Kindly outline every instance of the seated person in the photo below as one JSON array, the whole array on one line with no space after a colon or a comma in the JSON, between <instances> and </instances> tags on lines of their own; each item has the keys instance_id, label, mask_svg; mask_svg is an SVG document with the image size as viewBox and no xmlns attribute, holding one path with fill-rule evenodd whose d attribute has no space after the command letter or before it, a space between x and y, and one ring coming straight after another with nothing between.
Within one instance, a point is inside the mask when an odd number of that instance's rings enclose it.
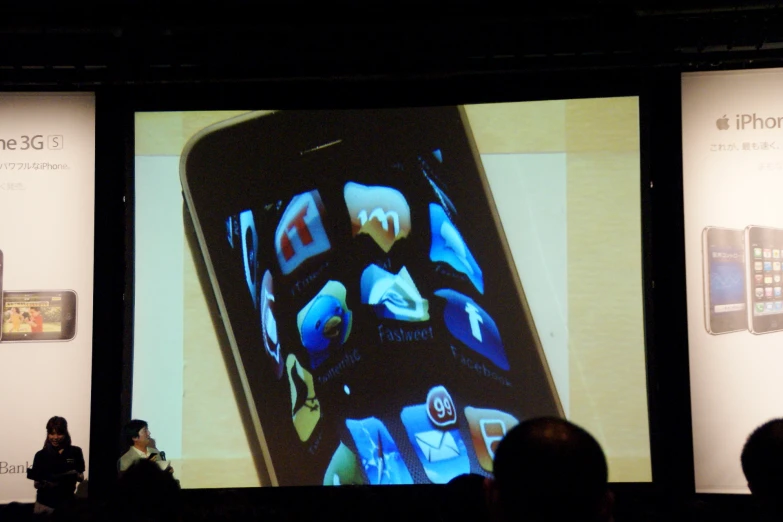
<instances>
[{"instance_id":1,"label":"seated person","mask_svg":"<svg viewBox=\"0 0 783 522\"><path fill-rule=\"evenodd\" d=\"M605 456L598 442L585 430L565 420L556 418L538 418L523 422L509 431L499 444L494 459L494 478L491 484L493 501L506 520L524 520L528 522L606 522L612 519L613 496L608 488L608 470Z\"/></svg>"},{"instance_id":2,"label":"seated person","mask_svg":"<svg viewBox=\"0 0 783 522\"><path fill-rule=\"evenodd\" d=\"M760 426L749 436L742 450L741 459L742 468L752 495L761 510L762 517L767 517L779 519L783 516L783 419L773 419Z\"/></svg>"},{"instance_id":3,"label":"seated person","mask_svg":"<svg viewBox=\"0 0 783 522\"><path fill-rule=\"evenodd\" d=\"M122 475L131 465L140 460L148 460L152 462L164 462L166 457L156 448L152 444L151 434L146 421L140 420L132 420L124 427L123 432L126 442L130 447L120 458L117 465L119 474ZM168 471L173 472L173 467L164 465Z\"/></svg>"}]
</instances>

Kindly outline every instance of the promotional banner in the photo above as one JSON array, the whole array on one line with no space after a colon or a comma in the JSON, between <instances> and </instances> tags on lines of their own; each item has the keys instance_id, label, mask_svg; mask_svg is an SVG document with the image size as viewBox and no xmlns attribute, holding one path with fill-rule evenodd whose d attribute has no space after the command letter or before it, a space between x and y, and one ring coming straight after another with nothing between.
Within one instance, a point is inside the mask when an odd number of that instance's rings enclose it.
<instances>
[{"instance_id":1,"label":"promotional banner","mask_svg":"<svg viewBox=\"0 0 783 522\"><path fill-rule=\"evenodd\" d=\"M770 419L783 416L780 398L783 393L783 269L783 207L780 203L783 178L783 69L684 74L682 79L684 211L691 390L696 491L724 493L748 493L747 483L741 468L740 457L744 443L753 430Z\"/></svg>"},{"instance_id":2,"label":"promotional banner","mask_svg":"<svg viewBox=\"0 0 783 522\"><path fill-rule=\"evenodd\" d=\"M564 415L593 432L607 453L612 481L651 481L646 391L642 294L638 98L608 98L372 111L269 111L136 113L134 354L132 416L148 421L158 449L164 450L184 488L309 484L443 483L463 472L490 474L494 449L505 432L527 416L545 413Z\"/></svg>"},{"instance_id":3,"label":"promotional banner","mask_svg":"<svg viewBox=\"0 0 783 522\"><path fill-rule=\"evenodd\" d=\"M4 94L0 95L0 287L2 291L1 315L0 360L3 375L0 384L0 504L13 501L30 502L37 496L32 481L27 479L27 469L47 438L46 422L55 415L67 420L72 443L82 449L87 465L89 461L92 339L94 211L95 104L93 94Z\"/></svg>"}]
</instances>

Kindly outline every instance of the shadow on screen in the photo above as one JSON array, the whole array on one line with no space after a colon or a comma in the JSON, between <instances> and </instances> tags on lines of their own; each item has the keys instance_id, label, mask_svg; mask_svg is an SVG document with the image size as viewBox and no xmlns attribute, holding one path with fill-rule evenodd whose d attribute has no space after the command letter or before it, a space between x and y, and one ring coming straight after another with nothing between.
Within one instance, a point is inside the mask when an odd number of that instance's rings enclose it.
<instances>
[{"instance_id":1,"label":"shadow on screen","mask_svg":"<svg viewBox=\"0 0 783 522\"><path fill-rule=\"evenodd\" d=\"M200 287L205 298L212 323L220 348L245 432L254 461L256 470L261 484L270 485L270 480L267 474L261 448L254 427L234 357L216 301L202 253L200 248L192 219L186 205L183 200L183 218L186 241L193 256Z\"/></svg>"}]
</instances>

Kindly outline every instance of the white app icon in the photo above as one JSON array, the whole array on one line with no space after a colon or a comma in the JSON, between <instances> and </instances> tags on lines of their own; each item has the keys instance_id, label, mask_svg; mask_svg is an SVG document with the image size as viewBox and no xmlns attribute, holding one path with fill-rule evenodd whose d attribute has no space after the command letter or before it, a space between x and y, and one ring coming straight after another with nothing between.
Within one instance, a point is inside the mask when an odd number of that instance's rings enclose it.
<instances>
[{"instance_id":1,"label":"white app icon","mask_svg":"<svg viewBox=\"0 0 783 522\"><path fill-rule=\"evenodd\" d=\"M421 450L428 462L437 462L454 458L460 456L459 448L454 438L449 431L432 430L431 431L421 432L416 434L415 439Z\"/></svg>"},{"instance_id":2,"label":"white app icon","mask_svg":"<svg viewBox=\"0 0 783 522\"><path fill-rule=\"evenodd\" d=\"M428 301L421 296L406 268L402 268L398 274L393 274L376 265L370 265L364 271L361 278L361 291L362 303L374 306L377 316L406 321L429 321Z\"/></svg>"}]
</instances>

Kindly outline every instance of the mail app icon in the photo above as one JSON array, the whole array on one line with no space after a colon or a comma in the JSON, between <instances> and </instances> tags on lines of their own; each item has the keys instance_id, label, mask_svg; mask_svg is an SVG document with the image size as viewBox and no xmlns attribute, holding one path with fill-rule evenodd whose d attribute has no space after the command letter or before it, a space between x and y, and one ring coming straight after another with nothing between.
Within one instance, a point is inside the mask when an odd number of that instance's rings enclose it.
<instances>
[{"instance_id":1,"label":"mail app icon","mask_svg":"<svg viewBox=\"0 0 783 522\"><path fill-rule=\"evenodd\" d=\"M427 477L432 483L445 484L457 476L470 472L470 464L466 447L459 433L459 429L442 430L433 425L427 414L427 404L404 407L401 417L411 443Z\"/></svg>"},{"instance_id":2,"label":"mail app icon","mask_svg":"<svg viewBox=\"0 0 783 522\"><path fill-rule=\"evenodd\" d=\"M415 440L428 462L438 462L449 459L459 457L460 453L453 435L449 431L432 430L415 434Z\"/></svg>"}]
</instances>

